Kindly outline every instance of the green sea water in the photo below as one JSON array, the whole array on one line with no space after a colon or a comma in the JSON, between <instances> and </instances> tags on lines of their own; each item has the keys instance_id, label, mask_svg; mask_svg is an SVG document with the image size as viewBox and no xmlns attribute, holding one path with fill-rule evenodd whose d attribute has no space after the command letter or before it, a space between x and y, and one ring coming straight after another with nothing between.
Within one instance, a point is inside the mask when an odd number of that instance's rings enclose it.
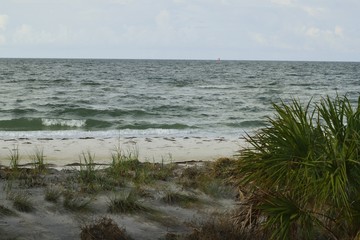
<instances>
[{"instance_id":1,"label":"green sea water","mask_svg":"<svg viewBox=\"0 0 360 240\"><path fill-rule=\"evenodd\" d=\"M358 98L360 90L360 63L334 62L225 61L163 60L110 60L88 59L0 59L0 138L49 136L54 137L76 137L89 136L98 137L133 136L238 136L266 125L266 118L273 115L271 104L282 100L287 101L294 98L306 103L312 98L314 102L324 96L346 95L354 101Z\"/></svg>"}]
</instances>

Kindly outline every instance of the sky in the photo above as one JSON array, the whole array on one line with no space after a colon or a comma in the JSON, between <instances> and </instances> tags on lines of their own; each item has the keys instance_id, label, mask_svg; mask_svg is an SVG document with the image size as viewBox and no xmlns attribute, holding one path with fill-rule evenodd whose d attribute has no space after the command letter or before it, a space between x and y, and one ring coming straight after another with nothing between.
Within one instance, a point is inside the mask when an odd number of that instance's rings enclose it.
<instances>
[{"instance_id":1,"label":"sky","mask_svg":"<svg viewBox=\"0 0 360 240\"><path fill-rule=\"evenodd\" d=\"M354 0L0 0L0 58L105 58L128 59L208 59L253 60L349 61L360 61L360 0Z\"/></svg>"}]
</instances>

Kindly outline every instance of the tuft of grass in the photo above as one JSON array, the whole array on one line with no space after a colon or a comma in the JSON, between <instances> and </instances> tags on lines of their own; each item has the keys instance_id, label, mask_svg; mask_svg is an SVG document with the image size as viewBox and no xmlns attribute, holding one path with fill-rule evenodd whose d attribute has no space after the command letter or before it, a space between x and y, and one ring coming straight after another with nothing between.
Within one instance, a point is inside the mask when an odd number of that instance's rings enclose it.
<instances>
[{"instance_id":1,"label":"tuft of grass","mask_svg":"<svg viewBox=\"0 0 360 240\"><path fill-rule=\"evenodd\" d=\"M45 159L43 151L43 148L40 148L36 147L34 151L34 155L33 153L30 157L32 159L34 166L35 171L38 173L43 173L46 169Z\"/></svg>"},{"instance_id":2,"label":"tuft of grass","mask_svg":"<svg viewBox=\"0 0 360 240\"><path fill-rule=\"evenodd\" d=\"M10 164L10 168L15 171L18 171L19 167L20 157L19 149L18 146L14 146L13 149L9 149L9 156Z\"/></svg>"},{"instance_id":3,"label":"tuft of grass","mask_svg":"<svg viewBox=\"0 0 360 240\"><path fill-rule=\"evenodd\" d=\"M80 195L74 192L70 191L67 191L63 193L64 201L63 199L63 204L64 208L65 208L72 211L85 211L89 210L89 206L92 200L91 198L88 198Z\"/></svg>"},{"instance_id":4,"label":"tuft of grass","mask_svg":"<svg viewBox=\"0 0 360 240\"><path fill-rule=\"evenodd\" d=\"M80 157L80 168L79 172L80 180L85 183L92 183L96 178L95 159L95 155L90 152L91 151L87 151L87 153L83 152L82 151L82 155Z\"/></svg>"},{"instance_id":5,"label":"tuft of grass","mask_svg":"<svg viewBox=\"0 0 360 240\"><path fill-rule=\"evenodd\" d=\"M113 198L111 198L109 203L108 204L108 212L113 213L128 213L141 212L145 212L149 210L149 209L138 202L138 198L135 192L133 191L128 192L130 193L125 193L118 195Z\"/></svg>"},{"instance_id":6,"label":"tuft of grass","mask_svg":"<svg viewBox=\"0 0 360 240\"><path fill-rule=\"evenodd\" d=\"M14 212L10 209L2 205L0 205L0 216L12 216L16 215L15 212Z\"/></svg>"},{"instance_id":7,"label":"tuft of grass","mask_svg":"<svg viewBox=\"0 0 360 240\"><path fill-rule=\"evenodd\" d=\"M169 159L165 159L163 156L161 163L153 163L149 166L151 166L151 172L152 178L156 180L167 181L170 177L174 176L174 171L176 168L176 164L174 164L172 158L171 154L169 154Z\"/></svg>"},{"instance_id":8,"label":"tuft of grass","mask_svg":"<svg viewBox=\"0 0 360 240\"><path fill-rule=\"evenodd\" d=\"M179 205L183 207L189 207L195 204L199 204L200 202L199 198L189 195L180 193L180 192L167 191L163 197L160 199L164 202L168 204L175 205Z\"/></svg>"},{"instance_id":9,"label":"tuft of grass","mask_svg":"<svg viewBox=\"0 0 360 240\"><path fill-rule=\"evenodd\" d=\"M91 224L82 226L81 229L80 239L83 240L96 240L103 239L116 240L114 239L121 240L131 240L132 238L127 234L125 229L121 229L113 220L107 217L104 217L99 219L95 222Z\"/></svg>"},{"instance_id":10,"label":"tuft of grass","mask_svg":"<svg viewBox=\"0 0 360 240\"><path fill-rule=\"evenodd\" d=\"M84 190L88 192L92 192L97 190L97 173L95 165L95 155L88 151L86 154L84 151L80 157L80 168L78 173L79 175L79 180L82 186L83 190Z\"/></svg>"},{"instance_id":11,"label":"tuft of grass","mask_svg":"<svg viewBox=\"0 0 360 240\"><path fill-rule=\"evenodd\" d=\"M138 159L139 152L136 146L135 145L134 149L129 149L127 152L123 151L120 147L116 147L113 153L111 154L112 162L109 169L108 170L111 176L120 179L118 178L127 177L131 177L132 173L140 166L140 163Z\"/></svg>"},{"instance_id":12,"label":"tuft of grass","mask_svg":"<svg viewBox=\"0 0 360 240\"><path fill-rule=\"evenodd\" d=\"M210 164L210 173L214 178L221 179L227 179L229 175L237 165L237 162L239 162L235 159L227 158L223 157L216 160Z\"/></svg>"},{"instance_id":13,"label":"tuft of grass","mask_svg":"<svg viewBox=\"0 0 360 240\"><path fill-rule=\"evenodd\" d=\"M200 185L201 179L205 176L204 174L204 170L197 166L192 166L194 167L187 167L183 169L181 175L179 179L179 184L186 188L191 188L195 189L199 187Z\"/></svg>"},{"instance_id":14,"label":"tuft of grass","mask_svg":"<svg viewBox=\"0 0 360 240\"><path fill-rule=\"evenodd\" d=\"M10 199L12 200L14 208L22 212L31 212L34 210L34 206L29 196L29 194L23 193L17 193L13 194L10 194Z\"/></svg>"},{"instance_id":15,"label":"tuft of grass","mask_svg":"<svg viewBox=\"0 0 360 240\"><path fill-rule=\"evenodd\" d=\"M212 217L203 222L194 222L190 224L193 229L191 233L183 236L175 235L168 235L172 238L166 238L169 239L196 240L224 240L222 239L231 240L236 240L241 239L245 240L256 239L268 239L257 236L255 233L249 233L241 231L231 220L228 216L219 216L217 217Z\"/></svg>"},{"instance_id":16,"label":"tuft of grass","mask_svg":"<svg viewBox=\"0 0 360 240\"><path fill-rule=\"evenodd\" d=\"M45 189L45 195L44 197L46 201L52 202L57 203L62 194L62 189L58 188L60 187L52 186L50 186Z\"/></svg>"},{"instance_id":17,"label":"tuft of grass","mask_svg":"<svg viewBox=\"0 0 360 240\"><path fill-rule=\"evenodd\" d=\"M229 198L227 199L234 198L235 196L235 187L230 185L224 184L224 180L214 178L216 179L209 179L202 183L200 187L199 188L206 194L214 198L218 198L219 199L223 198L224 199Z\"/></svg>"}]
</instances>

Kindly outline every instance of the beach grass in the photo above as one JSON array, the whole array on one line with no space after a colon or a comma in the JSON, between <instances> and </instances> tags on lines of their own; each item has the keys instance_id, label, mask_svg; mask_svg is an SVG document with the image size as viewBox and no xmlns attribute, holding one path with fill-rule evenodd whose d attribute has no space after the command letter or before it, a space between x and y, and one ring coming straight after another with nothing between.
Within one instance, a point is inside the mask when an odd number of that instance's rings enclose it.
<instances>
[{"instance_id":1,"label":"beach grass","mask_svg":"<svg viewBox=\"0 0 360 240\"><path fill-rule=\"evenodd\" d=\"M184 167L164 158L159 162L140 162L134 154L126 151L112 156L112 163L108 166L97 168L94 154L90 152L81 152L79 165L72 168L59 170L48 168L44 171L40 168L35 167L35 158L42 165L44 158L42 149L38 149L31 155L33 162L34 168L18 165L14 168L8 168L6 172L8 177L4 179L3 186L14 209L20 212L29 213L43 211L70 215L82 223L81 231L89 233L93 227L97 231L106 231L106 224L112 229L110 222L104 219L92 224L82 224L91 215L98 216L105 213L118 217L124 214L131 218L140 218L147 222L170 229L185 228L184 223L168 213L168 209L174 212L184 210L196 213L205 211L204 205L214 206L208 202L208 198L196 189L210 182L204 180L210 165L200 163L193 166ZM186 190L181 183L181 178L189 178L188 180L194 180L194 189ZM40 198L35 195L25 193L24 189L35 194L43 194ZM4 207L4 214L0 213L4 217L9 216ZM14 172L18 172L15 178ZM102 203L100 199L106 200ZM176 189L170 191L166 189Z\"/></svg>"},{"instance_id":2,"label":"beach grass","mask_svg":"<svg viewBox=\"0 0 360 240\"><path fill-rule=\"evenodd\" d=\"M90 210L90 205L92 201L92 198L84 195L82 195L77 192L71 191L72 190L68 190L63 192L63 204L64 208L71 211L80 212L86 212Z\"/></svg>"},{"instance_id":3,"label":"beach grass","mask_svg":"<svg viewBox=\"0 0 360 240\"><path fill-rule=\"evenodd\" d=\"M10 167L12 170L17 171L19 167L20 159L20 155L18 146L14 146L13 149L9 149L9 153Z\"/></svg>"},{"instance_id":4,"label":"beach grass","mask_svg":"<svg viewBox=\"0 0 360 240\"><path fill-rule=\"evenodd\" d=\"M196 196L183 193L182 193L178 191L165 191L165 195L160 199L167 204L173 205L177 205L188 208L188 207L199 206L201 203L200 199L197 197Z\"/></svg>"},{"instance_id":5,"label":"beach grass","mask_svg":"<svg viewBox=\"0 0 360 240\"><path fill-rule=\"evenodd\" d=\"M34 210L34 204L30 198L29 194L24 192L19 192L17 193L11 193L9 197L12 200L14 208L19 211L24 212L30 212Z\"/></svg>"},{"instance_id":6,"label":"beach grass","mask_svg":"<svg viewBox=\"0 0 360 240\"><path fill-rule=\"evenodd\" d=\"M58 186L50 185L45 189L45 193L44 197L46 201L57 203L62 195L63 194L63 190L59 187Z\"/></svg>"},{"instance_id":7,"label":"beach grass","mask_svg":"<svg viewBox=\"0 0 360 240\"><path fill-rule=\"evenodd\" d=\"M46 166L45 161L44 152L43 148L40 148L36 147L33 154L31 155L30 156L33 162L35 171L40 174L41 173L42 173L46 170Z\"/></svg>"},{"instance_id":8,"label":"beach grass","mask_svg":"<svg viewBox=\"0 0 360 240\"><path fill-rule=\"evenodd\" d=\"M9 208L2 205L0 205L0 217L3 216L15 216L16 214L13 210L9 209Z\"/></svg>"},{"instance_id":9,"label":"beach grass","mask_svg":"<svg viewBox=\"0 0 360 240\"><path fill-rule=\"evenodd\" d=\"M95 159L95 154L93 154L89 151L85 152L87 153L83 152L82 153L80 157L80 161L79 178L82 183L87 184L93 184L96 179Z\"/></svg>"},{"instance_id":10,"label":"beach grass","mask_svg":"<svg viewBox=\"0 0 360 240\"><path fill-rule=\"evenodd\" d=\"M142 212L146 212L150 210L148 207L146 207L138 201L139 199L135 191L131 191L127 193L125 192L124 192L120 194L115 194L115 196L109 199L108 206L108 212L113 213L127 213Z\"/></svg>"}]
</instances>

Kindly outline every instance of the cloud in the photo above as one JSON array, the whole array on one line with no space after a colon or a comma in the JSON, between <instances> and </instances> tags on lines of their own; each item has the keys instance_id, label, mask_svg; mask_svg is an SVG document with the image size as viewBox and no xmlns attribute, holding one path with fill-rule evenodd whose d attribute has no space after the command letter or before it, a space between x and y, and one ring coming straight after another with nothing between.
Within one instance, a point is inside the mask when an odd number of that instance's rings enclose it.
<instances>
[{"instance_id":1,"label":"cloud","mask_svg":"<svg viewBox=\"0 0 360 240\"><path fill-rule=\"evenodd\" d=\"M308 15L313 16L317 16L323 13L325 10L324 8L318 7L302 6L301 5L301 9L307 13Z\"/></svg>"},{"instance_id":2,"label":"cloud","mask_svg":"<svg viewBox=\"0 0 360 240\"><path fill-rule=\"evenodd\" d=\"M0 15L0 30L5 30L6 28L7 23L8 19L8 16L6 15Z\"/></svg>"},{"instance_id":3,"label":"cloud","mask_svg":"<svg viewBox=\"0 0 360 240\"><path fill-rule=\"evenodd\" d=\"M326 30L315 27L311 26L313 27L304 28L304 31L305 35L311 38L322 38L324 39L337 38L341 37L340 38L344 37L343 30L340 26L335 26L333 30L329 30L329 29Z\"/></svg>"},{"instance_id":4,"label":"cloud","mask_svg":"<svg viewBox=\"0 0 360 240\"><path fill-rule=\"evenodd\" d=\"M58 27L53 27L54 31L39 30L35 29L31 26L26 24L22 24L18 29L17 28L13 36L13 42L16 44L46 44L67 43L69 36L69 32L67 27L62 25L56 26Z\"/></svg>"}]
</instances>

